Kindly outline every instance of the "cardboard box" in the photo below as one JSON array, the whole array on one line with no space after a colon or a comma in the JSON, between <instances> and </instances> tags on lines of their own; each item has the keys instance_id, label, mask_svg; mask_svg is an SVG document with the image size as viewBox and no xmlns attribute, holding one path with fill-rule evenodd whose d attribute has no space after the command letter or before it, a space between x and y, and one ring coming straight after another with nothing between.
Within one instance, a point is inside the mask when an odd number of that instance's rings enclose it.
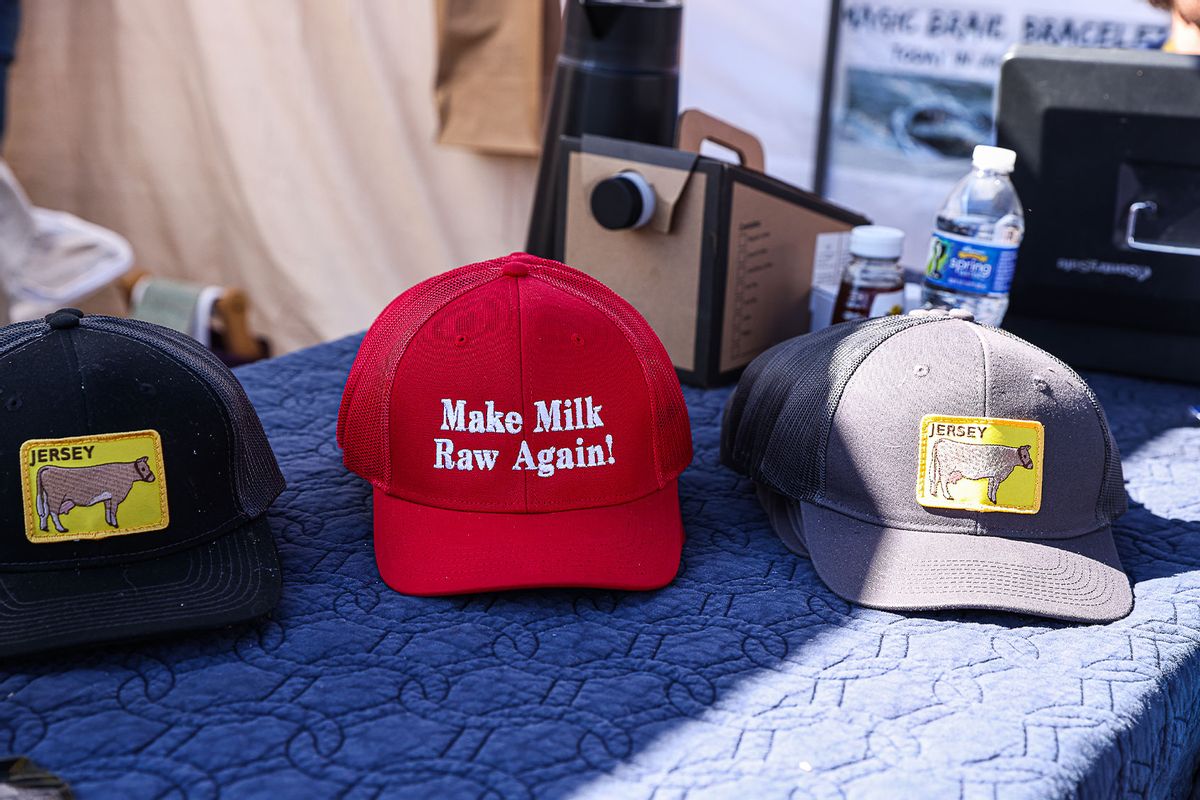
<instances>
[{"instance_id":1,"label":"cardboard box","mask_svg":"<svg viewBox=\"0 0 1200 800\"><path fill-rule=\"evenodd\" d=\"M662 340L683 382L706 387L732 381L753 358L774 344L810 330L810 294L816 273L836 281L843 262L849 230L868 219L752 169L678 149L587 136L563 138L559 215L559 259L598 278L631 303L645 317ZM609 230L592 216L590 197L598 183L624 170L636 171L652 185L656 206L649 223L638 229Z\"/></svg>"}]
</instances>

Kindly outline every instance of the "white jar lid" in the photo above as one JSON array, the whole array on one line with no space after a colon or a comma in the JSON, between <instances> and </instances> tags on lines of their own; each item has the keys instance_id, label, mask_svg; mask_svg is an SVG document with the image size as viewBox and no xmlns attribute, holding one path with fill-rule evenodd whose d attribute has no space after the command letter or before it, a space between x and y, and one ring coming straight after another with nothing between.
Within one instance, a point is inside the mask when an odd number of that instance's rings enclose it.
<instances>
[{"instance_id":1,"label":"white jar lid","mask_svg":"<svg viewBox=\"0 0 1200 800\"><path fill-rule=\"evenodd\" d=\"M1007 173L1012 172L1015 167L1016 159L1016 153L1010 149L983 145L979 145L974 148L972 160L973 166L980 169L994 170Z\"/></svg>"},{"instance_id":2,"label":"white jar lid","mask_svg":"<svg viewBox=\"0 0 1200 800\"><path fill-rule=\"evenodd\" d=\"M904 234L902 230L892 227L872 225L854 227L850 234L850 254L861 257L875 259L899 259L903 253Z\"/></svg>"}]
</instances>

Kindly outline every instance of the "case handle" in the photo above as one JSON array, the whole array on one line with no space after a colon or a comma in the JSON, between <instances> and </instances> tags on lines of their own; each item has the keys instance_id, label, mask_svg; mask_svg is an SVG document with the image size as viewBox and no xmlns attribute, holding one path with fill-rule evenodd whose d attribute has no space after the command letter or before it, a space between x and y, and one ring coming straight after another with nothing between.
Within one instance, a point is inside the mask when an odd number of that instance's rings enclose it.
<instances>
[{"instance_id":1,"label":"case handle","mask_svg":"<svg viewBox=\"0 0 1200 800\"><path fill-rule=\"evenodd\" d=\"M1154 216L1158 209L1157 203L1150 201L1137 201L1130 204L1125 234L1125 245L1133 250L1191 256L1200 256L1200 247L1139 240L1136 235L1138 219L1143 213L1148 216Z\"/></svg>"},{"instance_id":2,"label":"case handle","mask_svg":"<svg viewBox=\"0 0 1200 800\"><path fill-rule=\"evenodd\" d=\"M690 152L699 153L703 141L708 140L734 151L738 156L743 167L761 172L765 171L764 151L761 142L752 134L697 109L688 109L681 113L678 126L677 145L678 149Z\"/></svg>"}]
</instances>

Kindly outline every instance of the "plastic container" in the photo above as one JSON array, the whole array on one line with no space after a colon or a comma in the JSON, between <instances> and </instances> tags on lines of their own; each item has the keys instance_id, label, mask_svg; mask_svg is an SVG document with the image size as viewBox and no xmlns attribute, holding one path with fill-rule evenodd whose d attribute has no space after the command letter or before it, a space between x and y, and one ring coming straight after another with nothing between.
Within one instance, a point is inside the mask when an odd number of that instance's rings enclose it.
<instances>
[{"instance_id":1,"label":"plastic container","mask_svg":"<svg viewBox=\"0 0 1200 800\"><path fill-rule=\"evenodd\" d=\"M852 257L844 270L832 317L833 323L904 313L904 276L899 261L903 251L904 233L899 229L882 226L868 225L855 227L851 232L849 249Z\"/></svg>"}]
</instances>

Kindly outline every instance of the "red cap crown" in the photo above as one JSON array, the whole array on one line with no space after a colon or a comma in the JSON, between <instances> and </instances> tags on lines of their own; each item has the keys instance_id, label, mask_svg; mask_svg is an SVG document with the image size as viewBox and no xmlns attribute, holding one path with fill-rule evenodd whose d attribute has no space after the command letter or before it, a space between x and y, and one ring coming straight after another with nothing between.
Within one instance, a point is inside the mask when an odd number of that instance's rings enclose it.
<instances>
[{"instance_id":1,"label":"red cap crown","mask_svg":"<svg viewBox=\"0 0 1200 800\"><path fill-rule=\"evenodd\" d=\"M379 492L424 506L470 512L534 513L593 508L625 503L661 490L681 473L692 457L688 417L679 385L666 351L646 322L629 304L594 278L556 262L518 254L462 267L430 279L403 293L383 311L366 335L346 385L336 433L347 467L370 481Z\"/></svg>"}]
</instances>

